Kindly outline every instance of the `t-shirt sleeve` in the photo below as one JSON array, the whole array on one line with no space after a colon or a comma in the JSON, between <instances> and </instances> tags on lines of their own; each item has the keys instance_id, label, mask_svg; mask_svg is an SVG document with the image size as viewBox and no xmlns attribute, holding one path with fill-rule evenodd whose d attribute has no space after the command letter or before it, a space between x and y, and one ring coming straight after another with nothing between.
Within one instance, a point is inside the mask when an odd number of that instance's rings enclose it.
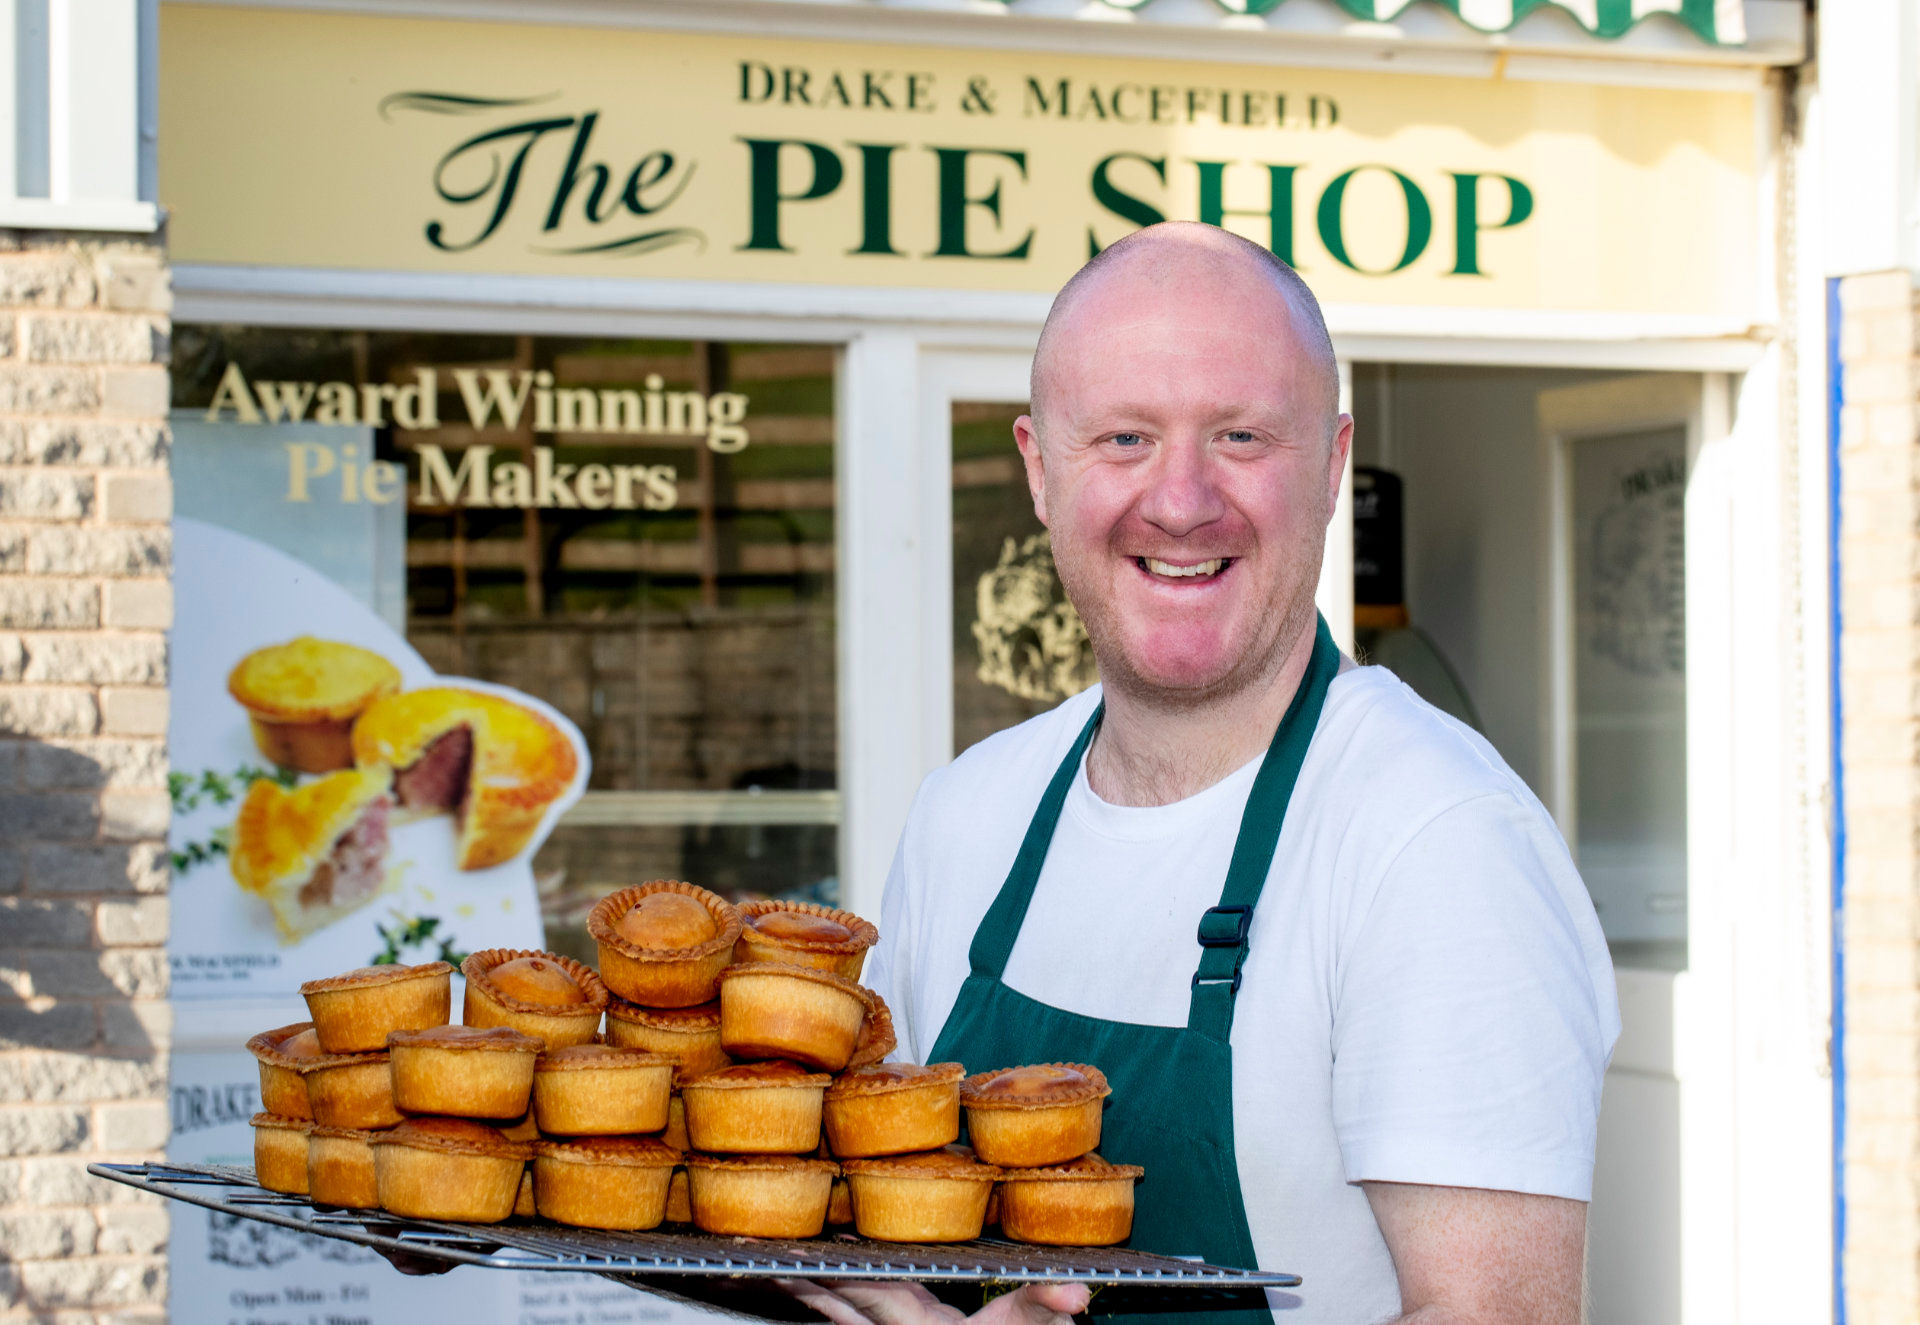
<instances>
[{"instance_id":1,"label":"t-shirt sleeve","mask_svg":"<svg viewBox=\"0 0 1920 1325\"><path fill-rule=\"evenodd\" d=\"M1333 1063L1334 1118L1346 1179L1471 1187L1590 1199L1601 1083L1619 1026L1610 962L1589 898L1559 838L1539 807L1511 794L1488 794L1449 808L1416 832L1388 863L1371 900L1340 947L1334 978Z\"/></svg>"}]
</instances>

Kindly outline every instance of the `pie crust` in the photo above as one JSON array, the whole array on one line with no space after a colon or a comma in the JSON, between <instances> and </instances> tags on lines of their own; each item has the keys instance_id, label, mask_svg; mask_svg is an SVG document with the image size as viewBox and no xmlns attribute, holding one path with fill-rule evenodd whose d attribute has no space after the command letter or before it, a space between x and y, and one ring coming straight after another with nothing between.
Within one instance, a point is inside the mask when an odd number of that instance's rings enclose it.
<instances>
[{"instance_id":1,"label":"pie crust","mask_svg":"<svg viewBox=\"0 0 1920 1325\"><path fill-rule=\"evenodd\" d=\"M831 1161L790 1155L734 1157L690 1153L685 1159L689 1176L692 1222L703 1231L724 1236L787 1238L813 1237L822 1233L837 1165Z\"/></svg>"},{"instance_id":2,"label":"pie crust","mask_svg":"<svg viewBox=\"0 0 1920 1325\"><path fill-rule=\"evenodd\" d=\"M539 1040L504 1027L441 1026L428 1029L396 1032L389 1039L395 1104L404 1112L468 1118L518 1120L528 1113L535 1064L542 1046Z\"/></svg>"},{"instance_id":3,"label":"pie crust","mask_svg":"<svg viewBox=\"0 0 1920 1325\"><path fill-rule=\"evenodd\" d=\"M872 923L850 912L811 903L768 900L745 903L739 909L743 926L737 956L741 962L782 962L825 970L857 982L868 950L878 941L878 930ZM827 932L814 934L770 932L783 920L802 928L810 923ZM759 925L770 922L765 931Z\"/></svg>"},{"instance_id":4,"label":"pie crust","mask_svg":"<svg viewBox=\"0 0 1920 1325\"><path fill-rule=\"evenodd\" d=\"M308 1184L312 1203L359 1209L377 1208L378 1198L373 1154L370 1144L375 1132L370 1130L316 1125L308 1135Z\"/></svg>"},{"instance_id":5,"label":"pie crust","mask_svg":"<svg viewBox=\"0 0 1920 1325\"><path fill-rule=\"evenodd\" d=\"M253 1130L255 1178L263 1188L285 1194L305 1196L308 1192L307 1137L313 1126L310 1120L290 1118L263 1112L252 1116L250 1123Z\"/></svg>"},{"instance_id":6,"label":"pie crust","mask_svg":"<svg viewBox=\"0 0 1920 1325\"><path fill-rule=\"evenodd\" d=\"M505 1026L542 1039L549 1050L593 1042L610 995L596 972L583 963L554 953L529 950L490 949L472 953L460 966L466 982L463 1004L463 1024L481 1027ZM497 969L510 963L522 960L551 966L582 996L579 1002L542 1002L515 992L493 977Z\"/></svg>"},{"instance_id":7,"label":"pie crust","mask_svg":"<svg viewBox=\"0 0 1920 1325\"><path fill-rule=\"evenodd\" d=\"M617 997L610 997L606 1015L606 1042L614 1045L642 1049L674 1059L683 1079L707 1074L731 1065L732 1061L720 1045L720 1008L718 1000L691 1007L667 1009L644 1008Z\"/></svg>"},{"instance_id":8,"label":"pie crust","mask_svg":"<svg viewBox=\"0 0 1920 1325\"><path fill-rule=\"evenodd\" d=\"M864 990L872 1002L848 1064L848 1068L856 1068L880 1062L898 1047L890 1010L880 995L871 990Z\"/></svg>"},{"instance_id":9,"label":"pie crust","mask_svg":"<svg viewBox=\"0 0 1920 1325\"><path fill-rule=\"evenodd\" d=\"M680 1090L676 1088L670 1096L668 1122L660 1137L665 1144L684 1151L692 1149L691 1141L687 1130L685 1104Z\"/></svg>"},{"instance_id":10,"label":"pie crust","mask_svg":"<svg viewBox=\"0 0 1920 1325\"><path fill-rule=\"evenodd\" d=\"M380 1208L405 1217L491 1223L507 1218L514 1211L525 1164L532 1154L531 1144L507 1139L495 1128L463 1118L435 1117L411 1119L372 1138Z\"/></svg>"},{"instance_id":11,"label":"pie crust","mask_svg":"<svg viewBox=\"0 0 1920 1325\"><path fill-rule=\"evenodd\" d=\"M823 1096L832 1078L824 1074L811 1074L795 1063L777 1061L742 1064L681 1084L688 1135L694 1150L738 1154L801 1154L815 1150L820 1143Z\"/></svg>"},{"instance_id":12,"label":"pie crust","mask_svg":"<svg viewBox=\"0 0 1920 1325\"><path fill-rule=\"evenodd\" d=\"M585 1043L543 1053L536 1062L532 1090L533 1110L540 1133L568 1137L611 1136L661 1132L667 1125L674 1067L670 1059L641 1050Z\"/></svg>"},{"instance_id":13,"label":"pie crust","mask_svg":"<svg viewBox=\"0 0 1920 1325\"><path fill-rule=\"evenodd\" d=\"M627 1136L562 1142L544 1141L536 1143L533 1170L537 1211L544 1218L579 1227L634 1231L654 1228L665 1218L668 1193L681 1153L653 1138Z\"/></svg>"},{"instance_id":14,"label":"pie crust","mask_svg":"<svg viewBox=\"0 0 1920 1325\"><path fill-rule=\"evenodd\" d=\"M978 1162L969 1147L952 1145L929 1152L884 1159L847 1160L843 1166L851 1192L855 1229L860 1236L887 1242L947 1242L971 1240L980 1237L991 1192L1001 1170Z\"/></svg>"},{"instance_id":15,"label":"pie crust","mask_svg":"<svg viewBox=\"0 0 1920 1325\"><path fill-rule=\"evenodd\" d=\"M672 1171L665 1204L664 1220L671 1223L692 1224L688 1171L683 1165Z\"/></svg>"},{"instance_id":16,"label":"pie crust","mask_svg":"<svg viewBox=\"0 0 1920 1325\"><path fill-rule=\"evenodd\" d=\"M465 871L498 865L522 852L552 804L571 788L579 767L573 742L548 719L526 706L492 693L451 687L435 687L388 696L372 704L353 726L352 743L355 764L393 769L402 813L413 819L451 811L456 821L456 864ZM465 773L450 804L438 799L410 802L407 775L440 739L464 729L470 743L464 769L453 765L451 774Z\"/></svg>"},{"instance_id":17,"label":"pie crust","mask_svg":"<svg viewBox=\"0 0 1920 1325\"><path fill-rule=\"evenodd\" d=\"M1072 1246L1108 1246L1124 1241L1130 1234L1134 1210L1134 1183L1145 1174L1142 1167L1110 1164L1092 1153L1061 1166L1005 1170L1000 1191L1000 1223L1005 1237L1025 1243Z\"/></svg>"},{"instance_id":18,"label":"pie crust","mask_svg":"<svg viewBox=\"0 0 1920 1325\"><path fill-rule=\"evenodd\" d=\"M961 1101L966 1110L969 1139L983 1161L1005 1167L1040 1167L1062 1163L1093 1151L1099 1143L1103 1100L1111 1091L1100 1069L1085 1064L1053 1063L1002 1069L969 1076L961 1085Z\"/></svg>"},{"instance_id":19,"label":"pie crust","mask_svg":"<svg viewBox=\"0 0 1920 1325\"><path fill-rule=\"evenodd\" d=\"M830 1226L845 1226L854 1223L854 1216L851 1193L851 1189L846 1178L842 1176L834 1179L831 1187L825 1223Z\"/></svg>"},{"instance_id":20,"label":"pie crust","mask_svg":"<svg viewBox=\"0 0 1920 1325\"><path fill-rule=\"evenodd\" d=\"M397 692L403 679L397 667L382 656L349 644L303 636L286 643L259 649L243 657L228 676L228 691L248 712L254 739L262 754L275 764L308 773L322 773L354 767L350 734L355 718L377 698Z\"/></svg>"},{"instance_id":21,"label":"pie crust","mask_svg":"<svg viewBox=\"0 0 1920 1325\"><path fill-rule=\"evenodd\" d=\"M730 964L742 925L737 910L720 896L682 881L658 880L617 891L599 902L588 915L588 930L598 945L599 971L607 987L622 998L646 1008L689 1008L715 1000L720 972ZM713 936L688 946L642 947L616 929L622 917L644 898L659 892L672 892L693 898L705 906L716 927Z\"/></svg>"},{"instance_id":22,"label":"pie crust","mask_svg":"<svg viewBox=\"0 0 1920 1325\"><path fill-rule=\"evenodd\" d=\"M936 1150L959 1138L960 1084L966 1069L956 1062L924 1066L898 1063L882 1063L851 1069L837 1078L826 1092L823 1119L827 1138L835 1156L843 1159L866 1158Z\"/></svg>"},{"instance_id":23,"label":"pie crust","mask_svg":"<svg viewBox=\"0 0 1920 1325\"><path fill-rule=\"evenodd\" d=\"M363 907L388 888L386 857L390 776L383 768L337 771L290 790L267 778L252 782L233 823L230 868L236 883L268 904L283 942L293 942Z\"/></svg>"},{"instance_id":24,"label":"pie crust","mask_svg":"<svg viewBox=\"0 0 1920 1325\"><path fill-rule=\"evenodd\" d=\"M279 1116L312 1120L312 1114L306 1084L299 1067L319 1056L317 1037L303 1034L312 1030L312 1022L302 1022L258 1033L247 1041L246 1048L257 1059L262 1111ZM289 1049L289 1042L299 1041Z\"/></svg>"},{"instance_id":25,"label":"pie crust","mask_svg":"<svg viewBox=\"0 0 1920 1325\"><path fill-rule=\"evenodd\" d=\"M721 1045L731 1056L743 1059L787 1058L833 1073L848 1067L876 998L867 990L847 979L821 970L778 963L749 963L730 966L721 974Z\"/></svg>"},{"instance_id":26,"label":"pie crust","mask_svg":"<svg viewBox=\"0 0 1920 1325\"><path fill-rule=\"evenodd\" d=\"M512 1214L517 1217L530 1218L537 1217L537 1207L532 1169L530 1165L523 1168Z\"/></svg>"},{"instance_id":27,"label":"pie crust","mask_svg":"<svg viewBox=\"0 0 1920 1325\"><path fill-rule=\"evenodd\" d=\"M422 1029L446 1024L450 1015L452 965L438 961L419 965L375 965L300 985L300 992L307 1003L321 1047L329 1053L369 1052L386 1048L387 1035L398 1030Z\"/></svg>"},{"instance_id":28,"label":"pie crust","mask_svg":"<svg viewBox=\"0 0 1920 1325\"><path fill-rule=\"evenodd\" d=\"M315 1060L303 1070L315 1122L325 1128L380 1129L399 1124L403 1117L395 1102L388 1052L325 1056Z\"/></svg>"}]
</instances>

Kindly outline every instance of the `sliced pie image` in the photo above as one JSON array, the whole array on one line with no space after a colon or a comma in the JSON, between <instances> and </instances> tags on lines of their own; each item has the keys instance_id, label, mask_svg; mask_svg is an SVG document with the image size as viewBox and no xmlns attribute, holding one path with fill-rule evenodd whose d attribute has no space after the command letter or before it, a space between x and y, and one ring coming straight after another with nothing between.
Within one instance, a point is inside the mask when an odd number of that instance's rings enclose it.
<instances>
[{"instance_id":1,"label":"sliced pie image","mask_svg":"<svg viewBox=\"0 0 1920 1325\"><path fill-rule=\"evenodd\" d=\"M335 772L291 791L267 779L254 782L243 801L233 829L231 868L238 885L268 902L284 940L294 942L358 909L386 889L391 775L383 768Z\"/></svg>"},{"instance_id":2,"label":"sliced pie image","mask_svg":"<svg viewBox=\"0 0 1920 1325\"><path fill-rule=\"evenodd\" d=\"M399 822L445 814L455 816L457 865L464 870L486 869L510 859L525 848L547 810L572 784L579 763L572 743L561 730L531 708L486 692L439 686L377 699L355 722L352 738L355 763L365 769L391 769Z\"/></svg>"}]
</instances>

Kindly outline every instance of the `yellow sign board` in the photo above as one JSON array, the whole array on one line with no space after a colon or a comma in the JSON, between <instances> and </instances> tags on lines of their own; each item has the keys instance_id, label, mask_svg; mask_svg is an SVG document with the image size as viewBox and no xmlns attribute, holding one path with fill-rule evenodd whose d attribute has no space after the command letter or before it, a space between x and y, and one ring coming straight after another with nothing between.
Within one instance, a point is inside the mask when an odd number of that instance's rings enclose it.
<instances>
[{"instance_id":1,"label":"yellow sign board","mask_svg":"<svg viewBox=\"0 0 1920 1325\"><path fill-rule=\"evenodd\" d=\"M1024 291L1052 291L1097 248L1162 217L1221 222L1286 256L1328 302L1744 317L1755 292L1756 111L1751 93L1552 83L696 34L165 5L161 13L161 193L176 261L318 268Z\"/></svg>"}]
</instances>

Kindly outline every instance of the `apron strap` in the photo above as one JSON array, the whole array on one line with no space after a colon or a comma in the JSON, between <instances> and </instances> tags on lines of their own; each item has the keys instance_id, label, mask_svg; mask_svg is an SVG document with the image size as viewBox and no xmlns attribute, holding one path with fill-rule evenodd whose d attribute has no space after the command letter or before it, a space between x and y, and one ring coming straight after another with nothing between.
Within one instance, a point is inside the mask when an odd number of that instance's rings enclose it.
<instances>
[{"instance_id":1,"label":"apron strap","mask_svg":"<svg viewBox=\"0 0 1920 1325\"><path fill-rule=\"evenodd\" d=\"M1188 1029L1223 1043L1229 1040L1242 967L1247 957L1252 914L1269 875L1288 804L1314 734L1330 683L1340 667L1340 653L1321 617L1308 667L1282 720L1250 790L1219 904L1203 914L1198 933L1202 956L1192 982Z\"/></svg>"},{"instance_id":2,"label":"apron strap","mask_svg":"<svg viewBox=\"0 0 1920 1325\"><path fill-rule=\"evenodd\" d=\"M1093 713L1049 783L1004 884L976 932L969 952L972 973L998 981L1003 975L1041 873L1064 802L1079 769L1080 763L1104 715L1103 703Z\"/></svg>"}]
</instances>

